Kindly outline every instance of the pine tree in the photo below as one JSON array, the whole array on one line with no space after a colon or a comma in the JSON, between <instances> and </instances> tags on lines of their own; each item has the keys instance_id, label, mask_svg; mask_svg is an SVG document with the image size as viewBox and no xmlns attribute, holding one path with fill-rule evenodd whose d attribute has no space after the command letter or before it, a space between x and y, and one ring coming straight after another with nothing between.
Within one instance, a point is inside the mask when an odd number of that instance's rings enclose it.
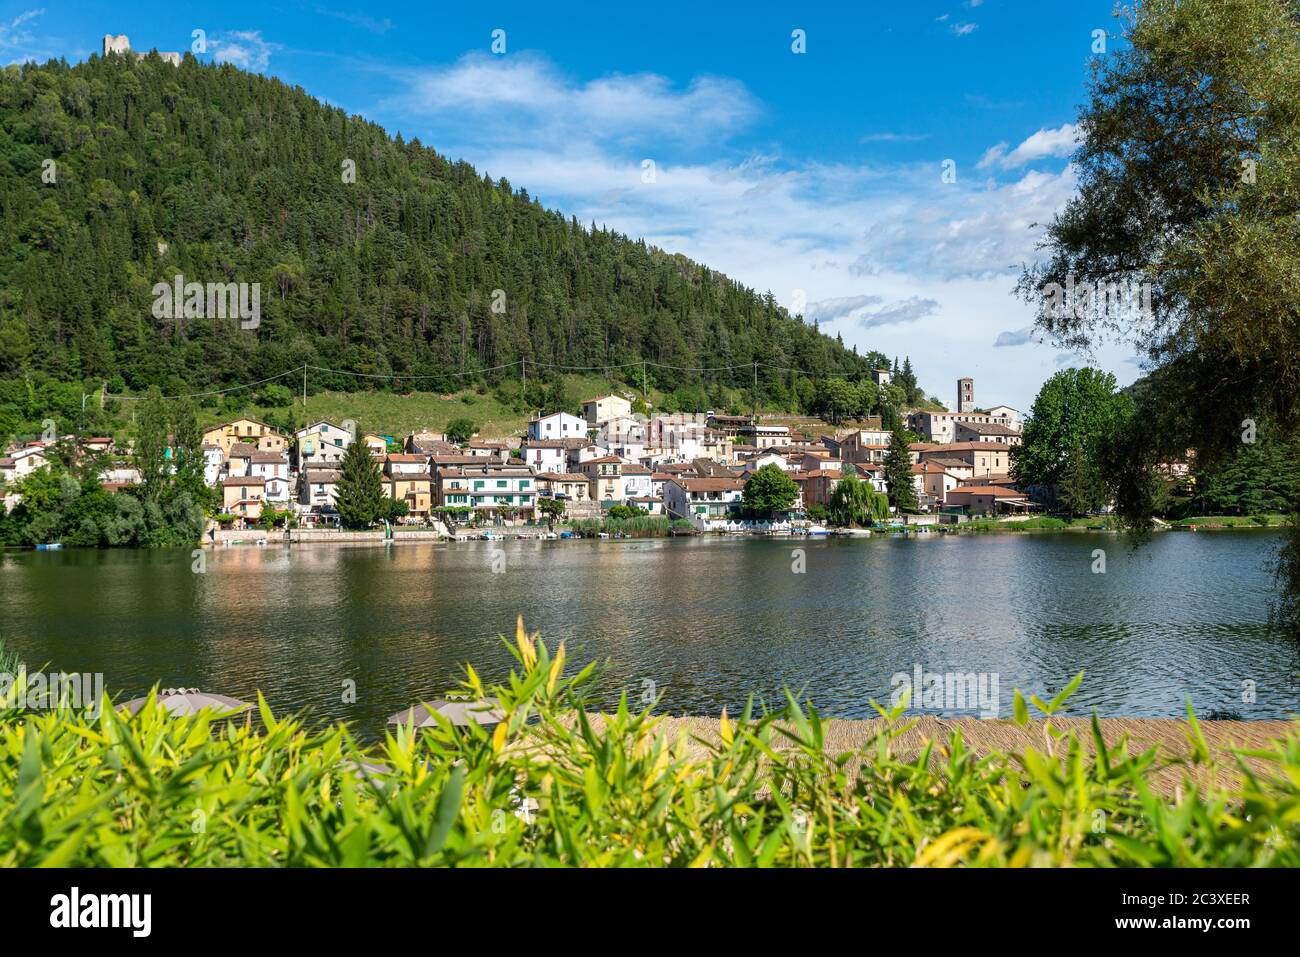
<instances>
[{"instance_id":1,"label":"pine tree","mask_svg":"<svg viewBox=\"0 0 1300 957\"><path fill-rule=\"evenodd\" d=\"M909 445L901 429L895 428L891 434L890 445L885 460L885 475L890 504L901 513L915 513L920 509L913 480Z\"/></svg>"},{"instance_id":2,"label":"pine tree","mask_svg":"<svg viewBox=\"0 0 1300 957\"><path fill-rule=\"evenodd\" d=\"M386 513L385 495L380 468L364 442L355 439L349 446L342 461L342 473L337 484L335 502L343 526L352 529L368 529ZM355 435L362 434L359 428Z\"/></svg>"}]
</instances>

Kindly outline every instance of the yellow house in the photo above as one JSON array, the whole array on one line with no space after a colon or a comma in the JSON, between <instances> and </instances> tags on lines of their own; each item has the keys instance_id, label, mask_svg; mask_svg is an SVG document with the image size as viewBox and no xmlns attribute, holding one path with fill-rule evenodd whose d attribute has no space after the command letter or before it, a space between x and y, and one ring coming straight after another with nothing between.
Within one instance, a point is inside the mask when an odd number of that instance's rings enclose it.
<instances>
[{"instance_id":1,"label":"yellow house","mask_svg":"<svg viewBox=\"0 0 1300 957\"><path fill-rule=\"evenodd\" d=\"M258 477L245 476L223 479L223 509L226 513L237 517L253 519L260 517L265 496L265 479Z\"/></svg>"},{"instance_id":2,"label":"yellow house","mask_svg":"<svg viewBox=\"0 0 1300 957\"><path fill-rule=\"evenodd\" d=\"M361 440L376 458L382 459L386 456L388 449L388 443L384 436L373 432L367 432L362 435Z\"/></svg>"},{"instance_id":3,"label":"yellow house","mask_svg":"<svg viewBox=\"0 0 1300 957\"><path fill-rule=\"evenodd\" d=\"M604 505L623 501L624 496L624 485L622 477L622 461L616 456L602 456L581 462L578 469L587 476L590 488L590 498Z\"/></svg>"},{"instance_id":4,"label":"yellow house","mask_svg":"<svg viewBox=\"0 0 1300 957\"><path fill-rule=\"evenodd\" d=\"M220 446L224 454L229 455L231 446L237 442L243 442L254 446L258 452L284 453L288 447L288 439L268 424L249 418L239 418L231 422L215 425L205 429L203 435L204 444Z\"/></svg>"},{"instance_id":5,"label":"yellow house","mask_svg":"<svg viewBox=\"0 0 1300 957\"><path fill-rule=\"evenodd\" d=\"M389 492L392 499L406 502L409 514L412 518L424 518L428 516L432 502L432 476L426 473L397 473L388 478Z\"/></svg>"}]
</instances>

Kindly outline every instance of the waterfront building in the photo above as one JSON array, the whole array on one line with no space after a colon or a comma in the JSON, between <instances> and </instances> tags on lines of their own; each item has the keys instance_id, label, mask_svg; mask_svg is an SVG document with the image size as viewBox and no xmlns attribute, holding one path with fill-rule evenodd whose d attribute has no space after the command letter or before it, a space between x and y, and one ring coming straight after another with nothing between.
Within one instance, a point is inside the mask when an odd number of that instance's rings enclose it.
<instances>
[{"instance_id":1,"label":"waterfront building","mask_svg":"<svg viewBox=\"0 0 1300 957\"><path fill-rule=\"evenodd\" d=\"M478 464L464 464L438 468L434 476L437 503L444 506L462 508L496 516L505 508L524 518L532 517L537 495L536 478L532 470L525 466L486 462L479 458Z\"/></svg>"},{"instance_id":2,"label":"waterfront building","mask_svg":"<svg viewBox=\"0 0 1300 957\"><path fill-rule=\"evenodd\" d=\"M618 457L608 455L585 460L579 464L579 471L586 475L591 486L591 498L605 508L623 501L624 496L623 477L623 463Z\"/></svg>"},{"instance_id":3,"label":"waterfront building","mask_svg":"<svg viewBox=\"0 0 1300 957\"><path fill-rule=\"evenodd\" d=\"M264 484L264 498L271 502L287 503L291 497L288 459L283 453L253 452L249 460L247 473L250 477L263 479Z\"/></svg>"},{"instance_id":4,"label":"waterfront building","mask_svg":"<svg viewBox=\"0 0 1300 957\"><path fill-rule=\"evenodd\" d=\"M743 493L744 481L739 478L706 478L678 476L664 483L665 510L671 518L688 519L699 528L706 531L733 520L743 507Z\"/></svg>"},{"instance_id":5,"label":"waterfront building","mask_svg":"<svg viewBox=\"0 0 1300 957\"><path fill-rule=\"evenodd\" d=\"M299 492L298 501L300 505L311 511L319 511L324 508L334 508L335 502L336 486L341 474L337 469L313 469L303 470L299 476Z\"/></svg>"},{"instance_id":6,"label":"waterfront building","mask_svg":"<svg viewBox=\"0 0 1300 957\"><path fill-rule=\"evenodd\" d=\"M223 480L223 512L240 518L253 519L260 517L266 492L264 479L247 476L229 477Z\"/></svg>"}]
</instances>

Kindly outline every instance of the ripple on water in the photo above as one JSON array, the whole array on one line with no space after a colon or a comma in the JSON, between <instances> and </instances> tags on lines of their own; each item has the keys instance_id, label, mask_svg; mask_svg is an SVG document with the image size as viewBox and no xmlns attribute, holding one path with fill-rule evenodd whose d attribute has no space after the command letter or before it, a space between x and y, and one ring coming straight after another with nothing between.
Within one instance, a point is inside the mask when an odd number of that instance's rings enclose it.
<instances>
[{"instance_id":1,"label":"ripple on water","mask_svg":"<svg viewBox=\"0 0 1300 957\"><path fill-rule=\"evenodd\" d=\"M552 645L566 640L572 661L601 660L600 692L607 703L626 687L636 701L652 687L672 713L711 713L741 707L750 692L776 702L786 687L811 697L825 713L847 717L872 716L870 700L888 701L894 674L923 670L998 673L1004 714L1014 687L1051 695L1082 669L1087 675L1071 712L1155 716L1179 715L1189 694L1199 710L1232 710L1246 717L1282 717L1300 710L1296 646L1267 625L1274 534L1189 535L1170 533L1134 550L1124 537L1103 534L1019 535L795 542L746 539L415 544L381 548L230 548L209 552L206 574L191 573L189 552L29 552L0 555L0 635L26 658L69 670L104 671L109 687L136 694L153 682L201 686L250 697L260 688L277 708L349 720L364 734L377 734L387 713L452 686L468 660L489 679L501 678L513 662L498 636L512 634L518 613ZM343 681L357 682L357 704L342 702ZM1106 550L1106 574L1091 572L1097 547ZM1246 681L1255 681L1256 705L1240 701ZM506 570L494 575L491 560L500 548ZM802 549L803 573L795 572L795 548Z\"/></svg>"}]
</instances>

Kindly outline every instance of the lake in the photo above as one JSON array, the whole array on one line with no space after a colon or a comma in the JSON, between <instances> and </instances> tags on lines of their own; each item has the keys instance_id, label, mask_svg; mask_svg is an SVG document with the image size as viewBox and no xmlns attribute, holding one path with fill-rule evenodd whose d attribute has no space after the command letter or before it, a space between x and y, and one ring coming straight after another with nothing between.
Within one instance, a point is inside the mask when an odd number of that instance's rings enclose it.
<instances>
[{"instance_id":1,"label":"lake","mask_svg":"<svg viewBox=\"0 0 1300 957\"><path fill-rule=\"evenodd\" d=\"M196 574L189 551L0 551L0 637L32 667L103 673L109 692L136 695L152 685L191 686L252 699L259 688L278 711L306 709L313 718L346 719L367 740L382 733L384 716L453 687L467 661L489 680L503 677L512 662L498 635L512 635L517 613L551 645L567 640L571 663L602 660L602 703L626 687L637 700L652 689L670 714L736 713L751 691L774 701L786 687L804 695L833 717L872 717L871 698L887 702L900 674L977 673L1000 689L997 711L1009 717L1013 687L1050 695L1081 669L1087 673L1069 713L1161 717L1180 716L1188 694L1202 716L1216 709L1248 719L1288 717L1300 711L1297 645L1267 623L1276 532L1163 532L1135 551L1128 537L1102 533L1023 534L815 540L721 538L239 547L205 549L206 570ZM951 715L975 712L948 697L923 710ZM356 703L344 703L344 682L355 682ZM1096 549L1105 551L1105 573L1094 573Z\"/></svg>"}]
</instances>

